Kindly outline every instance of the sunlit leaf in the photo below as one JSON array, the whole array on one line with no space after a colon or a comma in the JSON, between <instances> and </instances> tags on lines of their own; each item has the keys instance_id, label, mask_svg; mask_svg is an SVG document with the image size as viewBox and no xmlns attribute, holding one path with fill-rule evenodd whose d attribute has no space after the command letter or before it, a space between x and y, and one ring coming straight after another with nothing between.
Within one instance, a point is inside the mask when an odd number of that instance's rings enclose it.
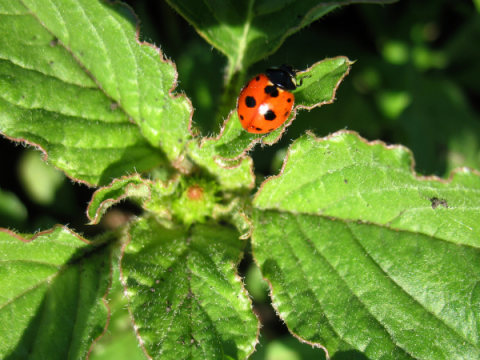
<instances>
[{"instance_id":1,"label":"sunlit leaf","mask_svg":"<svg viewBox=\"0 0 480 360\"><path fill-rule=\"evenodd\" d=\"M172 63L165 60L159 49L147 44L138 43L136 36L136 20L131 12L122 5L93 0L59 1L13 0L0 3L0 132L14 140L33 144L43 150L51 163L74 179L91 184L107 184L114 178L130 172L149 170L168 159L172 161L179 157L190 135L188 129L192 110L189 101L183 96L173 96L177 74Z\"/></svg>"},{"instance_id":2,"label":"sunlit leaf","mask_svg":"<svg viewBox=\"0 0 480 360\"><path fill-rule=\"evenodd\" d=\"M253 352L257 339L258 321L252 311L250 301L243 287L242 281L236 274L236 268L245 242L238 240L239 233L229 228L217 225L196 225L190 230L183 228L166 228L153 219L142 220L132 226L130 233L131 239L125 249L122 264L122 274L137 332L145 351L154 359L226 358L231 359L243 359Z\"/></svg>"},{"instance_id":3,"label":"sunlit leaf","mask_svg":"<svg viewBox=\"0 0 480 360\"><path fill-rule=\"evenodd\" d=\"M2 287L0 310L0 358L6 359L42 358L63 360L85 358L94 340L103 334L107 324L108 312L104 300L110 281L110 248L105 245L95 246L61 225L33 236L22 237L4 229L0 229L0 280Z\"/></svg>"},{"instance_id":4,"label":"sunlit leaf","mask_svg":"<svg viewBox=\"0 0 480 360\"><path fill-rule=\"evenodd\" d=\"M351 351L358 351L371 359L396 358L409 359L476 358L480 356L476 323L480 316L478 282L480 278L480 226L480 175L467 169L455 172L449 181L432 178L418 178L413 172L411 155L405 148L397 146L387 147L380 142L367 143L353 133L341 132L322 140L308 133L292 145L281 175L265 182L255 199L253 246L254 256L264 275L271 283L273 304L292 332L307 341L325 346L330 354L347 359Z\"/></svg>"}]
</instances>

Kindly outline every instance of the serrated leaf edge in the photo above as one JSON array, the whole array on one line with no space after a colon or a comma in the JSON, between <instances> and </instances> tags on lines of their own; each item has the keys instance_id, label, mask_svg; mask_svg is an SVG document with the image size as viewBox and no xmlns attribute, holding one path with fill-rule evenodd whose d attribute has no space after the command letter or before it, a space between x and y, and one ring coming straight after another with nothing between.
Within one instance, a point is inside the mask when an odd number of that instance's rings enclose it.
<instances>
[{"instance_id":1,"label":"serrated leaf edge","mask_svg":"<svg viewBox=\"0 0 480 360\"><path fill-rule=\"evenodd\" d=\"M190 111L190 115L187 129L191 136L194 137L197 135L192 128L193 114L194 110L193 105L190 99L183 92L175 94L173 94L178 85L178 76L179 76L176 65L171 59L167 58L160 48L155 45L145 41L140 41L140 20L134 11L129 5L119 1L102 0L111 4L117 4L125 7L129 10L136 21L135 25L136 29L135 39L138 44L142 46L146 46L150 47L155 50L158 54L161 62L168 64L174 69L175 77L172 86L169 90L168 94L170 98L175 99L183 97L189 105ZM185 153L186 145L185 144L184 151ZM138 128L142 131L140 127Z\"/></svg>"},{"instance_id":2,"label":"serrated leaf edge","mask_svg":"<svg viewBox=\"0 0 480 360\"><path fill-rule=\"evenodd\" d=\"M328 141L333 138L348 134L353 135L368 146L380 145L386 150L400 149L408 154L410 173L417 181L435 181L443 184L447 184L452 182L456 174L461 173L472 173L480 178L480 171L466 167L457 168L451 171L448 178L442 178L436 175L418 175L415 171L415 161L412 151L408 148L399 144L389 145L384 142L379 140L369 141L359 135L357 132L349 130L341 130L322 138L317 137L313 132L307 131L305 135L293 142L289 148L286 155L281 169L278 175L271 176L262 183L255 194L252 201L253 207L259 210L270 210L282 212L283 211L273 208L257 208L255 204L257 197L259 197L264 186L269 182L282 176L289 159L290 154L294 144L307 136L311 139L318 142ZM369 224L385 228L406 232L411 232L407 229L400 229L391 227L391 223L396 219L394 218L386 223L381 223L358 219L346 219L325 215L320 213L287 211L293 214L304 214L317 215L334 220L338 219L342 221L359 223L364 224ZM474 246L470 244L462 243L462 246ZM437 238L438 240L447 241L442 238ZM428 236L434 236L430 234L424 234ZM252 227L255 228L255 223ZM431 201L434 199L427 199Z\"/></svg>"},{"instance_id":3,"label":"serrated leaf edge","mask_svg":"<svg viewBox=\"0 0 480 360\"><path fill-rule=\"evenodd\" d=\"M435 181L446 184L451 182L456 174L460 172L470 172L475 174L480 177L480 171L466 167L457 168L451 171L448 178L444 179L436 175L418 175L415 170L415 162L413 153L410 149L400 144L389 145L380 140L369 141L361 136L357 132L350 130L341 130L324 137L317 137L312 131L307 131L305 135L293 142L290 146L284 159L283 165L278 175L271 176L262 183L253 199L253 204L259 195L264 186L269 182L282 176L289 159L290 154L293 147L299 140L307 136L318 142L328 141L329 140L347 134L353 135L369 146L381 145L384 149L389 150L400 149L404 151L408 154L411 174L416 179L420 181Z\"/></svg>"},{"instance_id":4,"label":"serrated leaf edge","mask_svg":"<svg viewBox=\"0 0 480 360\"><path fill-rule=\"evenodd\" d=\"M101 0L104 2L111 5L116 5L125 7L136 21L135 28L136 28L135 37L135 41L141 46L147 46L152 48L158 53L160 61L168 64L173 67L175 76L172 86L167 93L171 99L175 99L182 97L186 100L189 105L190 111L190 115L187 129L191 136L194 137L199 136L192 130L193 112L194 112L192 103L185 93L181 93L173 94L178 84L178 73L176 65L174 62L167 58L160 48L152 44L145 41L140 41L140 20L131 7L128 5L119 1ZM97 85L100 90L114 103L121 107L117 102L112 99L104 90L97 80L70 49L57 38L57 43L64 47L68 52L76 61L86 73ZM0 131L0 134L13 142L26 144L35 148L43 153L43 160L48 163L48 152L40 145L22 138L18 138L9 136ZM69 175L65 170L53 165L57 169L63 172L67 177L76 182L84 184L89 187L97 187L97 185L84 180L79 179ZM35 13L31 12L29 8L21 2L45 29L54 36L37 17ZM178 159L171 164L175 167L178 163ZM143 131L140 126L137 126L140 132L143 136ZM130 115L122 108L123 112L128 116ZM186 144L183 150L183 152L186 152Z\"/></svg>"},{"instance_id":5,"label":"serrated leaf edge","mask_svg":"<svg viewBox=\"0 0 480 360\"><path fill-rule=\"evenodd\" d=\"M118 182L122 181L127 180L136 176L140 177L139 173L134 173L136 174L127 175L113 180L109 185L102 187L98 188L92 195L92 197L88 205L86 212L87 217L90 221L87 225L93 225L98 224L102 216L106 211L110 207L114 205L124 199L128 198L130 196L128 194L124 194L115 199L110 198L103 201L99 204L96 212L93 218L90 215L90 208L93 204L93 200L97 193L105 189L111 188ZM130 185L137 189L146 183L153 184L152 180L141 179L143 182L137 186L134 184L128 184L124 187L130 186ZM148 199L152 198L151 197L151 191L149 186L149 194Z\"/></svg>"},{"instance_id":6,"label":"serrated leaf edge","mask_svg":"<svg viewBox=\"0 0 480 360\"><path fill-rule=\"evenodd\" d=\"M138 185L131 183L126 185L125 188L131 186L136 189L138 189L142 186L147 184L149 195L145 197L142 203L144 205L150 201L152 194L151 187L157 183L153 181L148 179L142 179L138 173L135 173L130 175L119 178L114 180L108 185L104 187L99 188L94 192L87 208L86 214L90 222L88 225L94 225L98 223L105 212L110 207L120 202L125 199L131 196L125 193L117 198L115 199L110 198L103 201L99 204L96 212L94 218L90 217L89 212L91 206L96 193L102 190L107 189L113 187L115 183L133 178L137 176L142 180L142 183ZM179 177L178 173L166 182L159 181L164 188L166 188L172 183L178 181Z\"/></svg>"},{"instance_id":7,"label":"serrated leaf edge","mask_svg":"<svg viewBox=\"0 0 480 360\"><path fill-rule=\"evenodd\" d=\"M313 67L317 66L323 62L341 58L345 59L348 66L347 70L338 81L333 89L332 96L329 100L318 103L311 106L307 106L299 104L295 105L290 120L283 125L280 132L277 137L269 141L264 141L264 138L270 134L262 135L252 140L246 148L238 155L231 158L227 158L217 155L214 156L215 162L218 163L217 160L224 161L234 161L246 157L248 152L258 143L265 145L272 145L278 142L286 132L286 128L289 127L296 118L297 114L297 110L303 109L310 110L316 107L320 107L320 106L333 103L336 98L336 93L341 83L350 72L351 66L354 62L350 61L346 56L339 56L331 58L327 58L316 63L306 69L296 74L303 74L309 72ZM237 112L236 108L238 107L238 96L237 99L237 105L235 109L231 110L220 129L220 132L215 136L210 137L206 136L201 138L197 145L201 149L207 141L219 141L223 135L226 128L226 124L230 121L233 121L232 115ZM198 139L193 140L191 141L199 140Z\"/></svg>"},{"instance_id":8,"label":"serrated leaf edge","mask_svg":"<svg viewBox=\"0 0 480 360\"><path fill-rule=\"evenodd\" d=\"M246 187L251 190L255 184L255 178L253 168L253 163L251 157L247 156L246 153L251 147L243 151L243 153L236 157L231 159L222 157L218 155L214 155L212 156L214 163L222 169L231 170L238 168L242 165L244 161L250 161L249 171L252 179L251 183ZM212 137L208 138L203 136L198 142L199 138L192 139L190 142L193 146L197 146L199 149L203 147L205 140L218 140L222 132L223 134L224 127L222 127L221 132L216 138ZM207 167L201 164L197 164L196 160L191 160L196 164L201 167L206 169L206 171L210 172ZM227 164L232 163L234 164Z\"/></svg>"},{"instance_id":9,"label":"serrated leaf edge","mask_svg":"<svg viewBox=\"0 0 480 360\"><path fill-rule=\"evenodd\" d=\"M42 231L35 234L31 237L26 237L18 234L11 230L4 228L0 228L0 232L3 232L15 238L24 243L29 243L37 239L38 237L52 233L58 228L65 230L77 238L81 241L87 244L93 244L93 242L87 240L72 230L65 226L60 224L58 224L48 230ZM105 326L102 333L95 339L94 339L87 352L86 360L88 360L95 344L103 337L106 332L108 328L111 315L111 311L109 307L107 298L111 287L112 282L113 270L110 265L109 280L109 284L104 295L102 296L102 300L107 310L107 317Z\"/></svg>"},{"instance_id":10,"label":"serrated leaf edge","mask_svg":"<svg viewBox=\"0 0 480 360\"><path fill-rule=\"evenodd\" d=\"M242 290L246 296L250 304L250 308L257 319L257 331L254 344L252 352L248 354L247 358L251 356L256 350L256 346L259 344L260 330L262 326L258 316L253 310L253 303L251 298L245 286L243 279L238 272L238 265L244 257L244 253L242 250L236 263L232 262L232 269L234 272L236 278L240 284ZM123 259L126 247L130 244L131 240L130 228L127 233L127 241L125 241L121 249L120 264L119 268L120 272L120 280L124 289L124 295L127 299L130 305L130 298L128 294L128 289L127 285L126 280L123 274L122 259ZM135 322L135 318L130 307L131 306L127 306L130 316L135 334L144 354L149 360L154 360L148 353L144 345L144 342L139 332L138 327Z\"/></svg>"},{"instance_id":11,"label":"serrated leaf edge","mask_svg":"<svg viewBox=\"0 0 480 360\"><path fill-rule=\"evenodd\" d=\"M328 350L322 344L309 341L302 338L298 334L294 333L288 324L286 319L279 314L281 314L279 310L275 301L274 288L272 284L268 278L264 277L262 270L261 275L263 280L267 282L269 286L269 296L271 300L271 305L275 311L276 314L287 326L289 333L302 343L307 344L313 347L322 349L325 353L326 360L331 360ZM252 256L255 263L258 268L261 269L261 267L256 258L254 254L254 250L252 248Z\"/></svg>"}]
</instances>

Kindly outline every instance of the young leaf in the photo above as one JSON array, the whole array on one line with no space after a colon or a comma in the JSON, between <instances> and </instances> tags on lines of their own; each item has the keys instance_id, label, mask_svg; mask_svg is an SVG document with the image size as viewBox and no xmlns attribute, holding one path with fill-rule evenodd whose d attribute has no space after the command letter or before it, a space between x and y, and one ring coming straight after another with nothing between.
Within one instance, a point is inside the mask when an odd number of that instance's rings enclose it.
<instances>
[{"instance_id":1,"label":"young leaf","mask_svg":"<svg viewBox=\"0 0 480 360\"><path fill-rule=\"evenodd\" d=\"M324 60L316 64L304 71L297 73L297 82L303 82L296 90L292 91L295 96L295 109L294 113L286 123L278 129L267 135L268 136L249 133L242 128L236 111L232 112L226 121L219 136L215 138L203 138L199 146L194 140L189 145L188 149L190 154L194 159L201 158L217 159L217 163L220 159L236 159L240 158L257 143L272 144L278 141L284 133L286 129L296 117L296 109L309 109L326 104L332 103L335 98L336 91L344 77L349 73L351 62L346 57L340 56L338 57ZM210 169L215 169L210 163L213 161L204 165Z\"/></svg>"},{"instance_id":2,"label":"young leaf","mask_svg":"<svg viewBox=\"0 0 480 360\"><path fill-rule=\"evenodd\" d=\"M195 225L190 231L183 228L166 228L153 219L143 219L132 226L130 232L131 240L125 247L122 263L122 277L129 299L130 307L139 339L147 354L154 359L206 359L214 358L243 359L253 352L258 336L259 324L251 309L251 303L236 272L236 267L241 257L244 242L238 240L239 233L226 227L215 225Z\"/></svg>"},{"instance_id":3,"label":"young leaf","mask_svg":"<svg viewBox=\"0 0 480 360\"><path fill-rule=\"evenodd\" d=\"M0 3L0 132L11 139L36 145L42 149L52 164L66 172L70 177L93 185L106 184L129 171L146 171L166 161L165 154L171 162L179 157L190 135L188 130L191 114L191 105L185 97L172 95L177 75L174 65L164 59L159 49L147 44L138 43L136 21L129 10L121 5L89 0L61 1L13 0Z\"/></svg>"},{"instance_id":4,"label":"young leaf","mask_svg":"<svg viewBox=\"0 0 480 360\"><path fill-rule=\"evenodd\" d=\"M199 2L184 0L167 0L183 17L187 19L207 41L227 56L235 69L246 69L252 64L275 52L287 37L320 18L327 13L340 6L355 3L391 3L393 0L358 0L324 1L320 3L316 0L266 0L260 1L210 0Z\"/></svg>"},{"instance_id":5,"label":"young leaf","mask_svg":"<svg viewBox=\"0 0 480 360\"><path fill-rule=\"evenodd\" d=\"M360 351L371 359L396 358L409 359L476 358L480 356L476 324L480 318L478 282L480 278L479 262L480 176L467 169L457 171L449 181L418 177L413 173L411 153L399 146L387 147L380 142L367 143L353 133L341 132L320 140L309 134L301 138L291 147L281 175L265 182L255 200L253 243L254 256L271 285L273 304L294 334L311 343L324 345L331 355L348 351Z\"/></svg>"},{"instance_id":6,"label":"young leaf","mask_svg":"<svg viewBox=\"0 0 480 360\"><path fill-rule=\"evenodd\" d=\"M215 177L219 184L226 190L238 190L251 189L254 185L253 163L251 158L247 157L241 157L233 161L226 160L219 157L214 146L207 146L203 149L197 141L191 141L188 146L189 154L192 159L197 164L204 168Z\"/></svg>"},{"instance_id":7,"label":"young leaf","mask_svg":"<svg viewBox=\"0 0 480 360\"><path fill-rule=\"evenodd\" d=\"M57 226L51 230L39 233L34 236L22 237L4 229L0 229L0 281L2 288L0 311L0 358L5 359L34 358L57 359L61 360L85 358L94 340L104 333L108 320L108 311L104 301L110 282L110 246L101 245L96 247L63 226Z\"/></svg>"},{"instance_id":8,"label":"young leaf","mask_svg":"<svg viewBox=\"0 0 480 360\"><path fill-rule=\"evenodd\" d=\"M134 175L114 180L110 185L99 189L94 193L87 209L87 215L90 220L90 224L98 224L104 213L112 206L124 199L131 197L143 199L149 198L151 195L149 181L143 179L137 174Z\"/></svg>"}]
</instances>

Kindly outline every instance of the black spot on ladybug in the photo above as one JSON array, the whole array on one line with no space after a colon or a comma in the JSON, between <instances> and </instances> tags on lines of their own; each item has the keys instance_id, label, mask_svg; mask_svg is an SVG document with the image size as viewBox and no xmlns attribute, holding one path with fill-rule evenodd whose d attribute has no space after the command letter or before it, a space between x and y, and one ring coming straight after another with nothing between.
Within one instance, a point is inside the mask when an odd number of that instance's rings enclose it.
<instances>
[{"instance_id":1,"label":"black spot on ladybug","mask_svg":"<svg viewBox=\"0 0 480 360\"><path fill-rule=\"evenodd\" d=\"M276 116L275 112L270 109L264 114L264 116L265 120L272 121L276 118Z\"/></svg>"},{"instance_id":2,"label":"black spot on ladybug","mask_svg":"<svg viewBox=\"0 0 480 360\"><path fill-rule=\"evenodd\" d=\"M284 116L287 116L289 112L287 112L289 111L285 112Z\"/></svg>"},{"instance_id":3,"label":"black spot on ladybug","mask_svg":"<svg viewBox=\"0 0 480 360\"><path fill-rule=\"evenodd\" d=\"M240 115L240 119L243 120L244 120L244 119L243 115Z\"/></svg>"},{"instance_id":4,"label":"black spot on ladybug","mask_svg":"<svg viewBox=\"0 0 480 360\"><path fill-rule=\"evenodd\" d=\"M259 81L260 80L260 76L257 76L256 79L256 81Z\"/></svg>"},{"instance_id":5,"label":"black spot on ladybug","mask_svg":"<svg viewBox=\"0 0 480 360\"><path fill-rule=\"evenodd\" d=\"M264 90L266 94L270 95L272 97L278 97L279 93L277 87L273 85L267 85Z\"/></svg>"},{"instance_id":6,"label":"black spot on ladybug","mask_svg":"<svg viewBox=\"0 0 480 360\"><path fill-rule=\"evenodd\" d=\"M276 129L274 128L270 129L267 131L270 132Z\"/></svg>"},{"instance_id":7,"label":"black spot on ladybug","mask_svg":"<svg viewBox=\"0 0 480 360\"><path fill-rule=\"evenodd\" d=\"M262 129L257 127L256 130L258 131L262 131Z\"/></svg>"},{"instance_id":8,"label":"black spot on ladybug","mask_svg":"<svg viewBox=\"0 0 480 360\"><path fill-rule=\"evenodd\" d=\"M248 108L252 108L256 106L256 102L255 98L251 96L247 96L245 99L245 103Z\"/></svg>"},{"instance_id":9,"label":"black spot on ladybug","mask_svg":"<svg viewBox=\"0 0 480 360\"><path fill-rule=\"evenodd\" d=\"M291 98L288 98L287 101L288 102L290 103L292 100Z\"/></svg>"}]
</instances>

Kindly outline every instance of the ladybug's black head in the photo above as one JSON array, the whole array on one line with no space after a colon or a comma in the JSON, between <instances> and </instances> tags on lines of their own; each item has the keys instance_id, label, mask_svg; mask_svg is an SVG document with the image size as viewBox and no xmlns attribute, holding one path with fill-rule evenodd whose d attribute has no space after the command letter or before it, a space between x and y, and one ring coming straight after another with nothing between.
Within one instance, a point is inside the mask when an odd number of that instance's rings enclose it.
<instances>
[{"instance_id":1,"label":"ladybug's black head","mask_svg":"<svg viewBox=\"0 0 480 360\"><path fill-rule=\"evenodd\" d=\"M291 66L283 64L280 68L271 68L266 70L266 74L270 81L274 84L282 89L287 90L295 90L297 87L296 80L295 75L296 77L296 72Z\"/></svg>"}]
</instances>

